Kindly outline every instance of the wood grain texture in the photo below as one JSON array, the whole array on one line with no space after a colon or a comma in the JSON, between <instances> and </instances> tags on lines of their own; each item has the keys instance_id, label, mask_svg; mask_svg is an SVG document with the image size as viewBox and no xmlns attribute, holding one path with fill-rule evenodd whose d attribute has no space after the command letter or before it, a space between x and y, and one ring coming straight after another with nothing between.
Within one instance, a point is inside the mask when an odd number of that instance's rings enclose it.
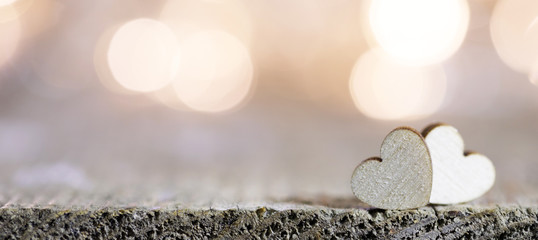
<instances>
[{"instance_id":1,"label":"wood grain texture","mask_svg":"<svg viewBox=\"0 0 538 240\"><path fill-rule=\"evenodd\" d=\"M434 124L427 127L423 132L425 140L431 154L433 173L432 191L430 199L430 203L441 204L452 204L471 201L485 194L493 185L495 181L495 168L489 159L484 155L477 153L466 153L464 156L464 143L462 138L457 129L452 126L444 124Z\"/></svg>"},{"instance_id":2,"label":"wood grain texture","mask_svg":"<svg viewBox=\"0 0 538 240\"><path fill-rule=\"evenodd\" d=\"M418 132L413 129L405 127L400 127L390 132L383 141L381 148L381 158L371 158L364 161L354 170L351 182L351 187L354 194L362 201L372 206L385 209L405 209L421 207L427 204L430 197L432 178L432 170L430 155L423 138Z\"/></svg>"}]
</instances>

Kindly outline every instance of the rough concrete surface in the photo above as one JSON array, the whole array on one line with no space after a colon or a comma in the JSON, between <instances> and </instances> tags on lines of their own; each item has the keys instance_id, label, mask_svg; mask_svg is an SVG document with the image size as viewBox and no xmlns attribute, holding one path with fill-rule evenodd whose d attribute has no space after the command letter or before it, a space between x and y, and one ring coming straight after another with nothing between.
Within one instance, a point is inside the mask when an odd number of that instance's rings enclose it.
<instances>
[{"instance_id":1,"label":"rough concrete surface","mask_svg":"<svg viewBox=\"0 0 538 240\"><path fill-rule=\"evenodd\" d=\"M127 239L346 239L354 238L420 239L538 239L538 207L506 206L494 206L482 207L466 205L452 206L428 206L414 210L386 211L377 209L316 207L298 204L294 207L276 209L269 206L247 209L240 208L223 210L207 209L198 210L175 208L158 209L140 208L64 209L52 207L33 207L29 208L7 207L0 209L0 239L108 239L112 238Z\"/></svg>"}]
</instances>

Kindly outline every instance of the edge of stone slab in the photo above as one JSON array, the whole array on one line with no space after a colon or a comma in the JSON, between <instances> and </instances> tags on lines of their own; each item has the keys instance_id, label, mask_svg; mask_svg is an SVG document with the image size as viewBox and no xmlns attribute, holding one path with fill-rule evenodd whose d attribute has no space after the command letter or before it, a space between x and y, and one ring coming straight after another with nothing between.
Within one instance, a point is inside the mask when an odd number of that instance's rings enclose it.
<instances>
[{"instance_id":1,"label":"edge of stone slab","mask_svg":"<svg viewBox=\"0 0 538 240\"><path fill-rule=\"evenodd\" d=\"M155 208L141 207L77 207L67 208L59 206L28 207L16 206L9 206L0 209L0 239L63 237L68 238L166 238L170 237L182 239L199 238L250 238L254 236L261 238L293 239L298 238L368 238L372 237L395 238L423 238L427 239L446 238L471 238L475 237L496 238L538 238L538 206L500 205L485 206L467 205L439 206L428 206L412 210L390 210L355 208L332 208L319 206L280 203L282 204L269 204L260 207L217 209L195 209L176 207Z\"/></svg>"}]
</instances>

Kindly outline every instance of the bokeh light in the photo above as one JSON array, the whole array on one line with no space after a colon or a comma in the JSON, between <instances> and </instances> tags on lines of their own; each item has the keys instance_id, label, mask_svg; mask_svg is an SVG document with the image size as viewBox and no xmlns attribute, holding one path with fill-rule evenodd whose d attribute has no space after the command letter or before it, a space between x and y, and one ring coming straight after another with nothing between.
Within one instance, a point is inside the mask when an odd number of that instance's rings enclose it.
<instances>
[{"instance_id":1,"label":"bokeh light","mask_svg":"<svg viewBox=\"0 0 538 240\"><path fill-rule=\"evenodd\" d=\"M250 43L252 29L250 15L248 10L242 1L238 0L215 1L213 0L169 0L163 7L159 20L168 25L176 34L179 40L181 40L193 33L202 30L221 30L229 33L235 36L245 44Z\"/></svg>"},{"instance_id":2,"label":"bokeh light","mask_svg":"<svg viewBox=\"0 0 538 240\"><path fill-rule=\"evenodd\" d=\"M21 32L19 20L15 20L7 22L0 22L0 68L6 64L10 60L14 54L20 41Z\"/></svg>"},{"instance_id":3,"label":"bokeh light","mask_svg":"<svg viewBox=\"0 0 538 240\"><path fill-rule=\"evenodd\" d=\"M368 22L375 41L380 47L397 60L405 64L412 65L425 65L437 63L444 60L452 55L461 45L465 37L469 22L469 7L466 0L441 0L437 1L425 0L411 0L403 1L381 0L378 0L369 2L368 15L369 17Z\"/></svg>"},{"instance_id":4,"label":"bokeh light","mask_svg":"<svg viewBox=\"0 0 538 240\"><path fill-rule=\"evenodd\" d=\"M517 71L524 73L528 72L538 57L538 1L530 0L499 0L496 5L493 12L490 23L490 27L491 37L497 52L503 61L512 68Z\"/></svg>"},{"instance_id":5,"label":"bokeh light","mask_svg":"<svg viewBox=\"0 0 538 240\"><path fill-rule=\"evenodd\" d=\"M180 57L178 41L172 30L162 23L158 21L150 19L137 19L126 23L117 30L111 40L108 51L107 58L110 70L116 81L126 89L138 92L148 92L157 90L164 87L170 83L177 74L179 66Z\"/></svg>"},{"instance_id":6,"label":"bokeh light","mask_svg":"<svg viewBox=\"0 0 538 240\"><path fill-rule=\"evenodd\" d=\"M17 1L18 0L0 0L0 7L1 7L12 4L13 3Z\"/></svg>"},{"instance_id":7,"label":"bokeh light","mask_svg":"<svg viewBox=\"0 0 538 240\"><path fill-rule=\"evenodd\" d=\"M380 49L372 49L362 55L356 63L352 72L350 80L350 88L352 97L357 108L363 113L371 118L387 120L398 120L415 119L427 116L438 110L442 103L446 92L446 77L442 67L438 65L434 65L423 67L416 67L402 65L383 53Z\"/></svg>"},{"instance_id":8,"label":"bokeh light","mask_svg":"<svg viewBox=\"0 0 538 240\"><path fill-rule=\"evenodd\" d=\"M119 24L118 26L112 26L102 33L96 44L94 51L93 61L95 70L98 77L104 87L110 91L115 93L126 94L133 94L138 93L129 90L124 87L117 81L115 79L110 69L107 58L109 48L111 40L116 32L120 28Z\"/></svg>"},{"instance_id":9,"label":"bokeh light","mask_svg":"<svg viewBox=\"0 0 538 240\"><path fill-rule=\"evenodd\" d=\"M174 83L174 87L179 98L190 108L194 110L206 112L219 112L229 110L239 105L247 96L251 87L253 79L253 66L249 52L245 46L236 38L229 34L221 31L203 31L192 35L184 40L181 45L184 50L182 53L182 62L179 73Z\"/></svg>"},{"instance_id":10,"label":"bokeh light","mask_svg":"<svg viewBox=\"0 0 538 240\"><path fill-rule=\"evenodd\" d=\"M192 111L191 109L186 106L178 96L175 89L174 88L172 84L168 86L153 92L149 93L148 96L151 99L156 102L172 109L180 111Z\"/></svg>"},{"instance_id":11,"label":"bokeh light","mask_svg":"<svg viewBox=\"0 0 538 240\"><path fill-rule=\"evenodd\" d=\"M25 12L31 7L34 1L35 0L0 0L0 23L10 21L16 19Z\"/></svg>"},{"instance_id":12,"label":"bokeh light","mask_svg":"<svg viewBox=\"0 0 538 240\"><path fill-rule=\"evenodd\" d=\"M538 60L532 67L529 72L528 76L531 83L537 86L538 86Z\"/></svg>"},{"instance_id":13,"label":"bokeh light","mask_svg":"<svg viewBox=\"0 0 538 240\"><path fill-rule=\"evenodd\" d=\"M60 20L61 13L65 6L61 3L57 1L53 0L40 0L36 1L32 0L23 0L26 1L31 1L31 7L29 4L27 11L19 18L23 27L24 25L24 37L27 39L32 39L37 36L50 30L53 26L57 26L57 25Z\"/></svg>"}]
</instances>

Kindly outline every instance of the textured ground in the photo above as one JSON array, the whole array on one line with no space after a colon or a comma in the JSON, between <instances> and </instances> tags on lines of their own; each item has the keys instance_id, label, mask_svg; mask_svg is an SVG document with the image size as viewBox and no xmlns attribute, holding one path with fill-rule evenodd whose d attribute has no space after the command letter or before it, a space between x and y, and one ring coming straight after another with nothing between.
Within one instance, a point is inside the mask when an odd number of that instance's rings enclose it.
<instances>
[{"instance_id":1,"label":"textured ground","mask_svg":"<svg viewBox=\"0 0 538 240\"><path fill-rule=\"evenodd\" d=\"M351 208L333 208L300 204L272 204L252 208L235 208L224 210L207 209L159 208L74 208L66 210L54 207L39 207L25 208L9 207L0 209L0 239L17 239L78 238L101 239L117 238L126 239L196 239L211 238L234 239L248 238L271 239L340 239L380 237L394 239L463 239L534 239L538 238L538 208L518 206L462 206L434 207L428 206L416 210L394 211L385 211L377 209Z\"/></svg>"}]
</instances>

